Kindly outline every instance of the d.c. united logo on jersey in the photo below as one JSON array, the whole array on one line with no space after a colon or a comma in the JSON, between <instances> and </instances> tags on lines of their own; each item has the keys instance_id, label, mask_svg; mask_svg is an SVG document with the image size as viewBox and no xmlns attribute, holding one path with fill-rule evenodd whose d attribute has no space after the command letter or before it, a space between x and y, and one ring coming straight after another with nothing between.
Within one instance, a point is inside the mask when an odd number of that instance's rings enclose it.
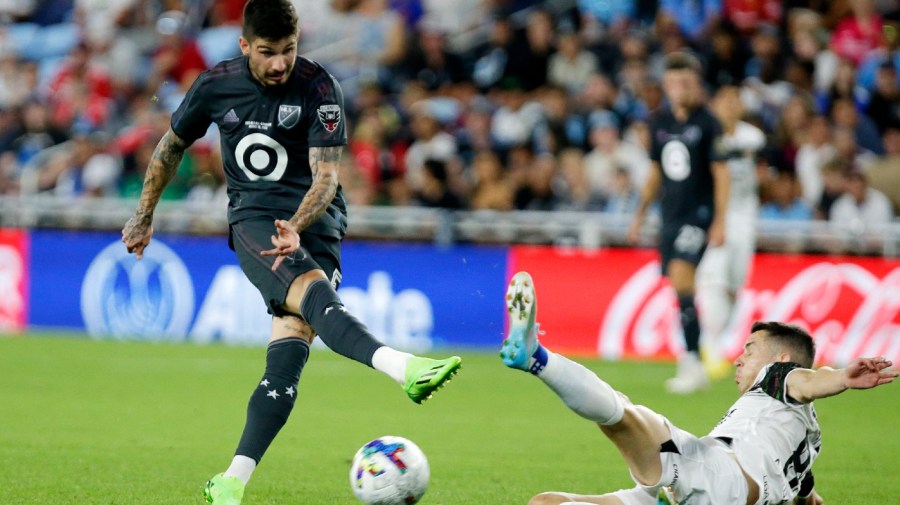
<instances>
[{"instance_id":1,"label":"d.c. united logo on jersey","mask_svg":"<svg viewBox=\"0 0 900 505\"><path fill-rule=\"evenodd\" d=\"M333 133L337 128L341 120L341 109L339 105L333 104L329 105L320 105L317 110L319 119L324 127L329 133Z\"/></svg>"},{"instance_id":2,"label":"d.c. united logo on jersey","mask_svg":"<svg viewBox=\"0 0 900 505\"><path fill-rule=\"evenodd\" d=\"M300 117L301 107L297 105L280 105L278 112L278 125L283 128L290 129L298 123Z\"/></svg>"}]
</instances>

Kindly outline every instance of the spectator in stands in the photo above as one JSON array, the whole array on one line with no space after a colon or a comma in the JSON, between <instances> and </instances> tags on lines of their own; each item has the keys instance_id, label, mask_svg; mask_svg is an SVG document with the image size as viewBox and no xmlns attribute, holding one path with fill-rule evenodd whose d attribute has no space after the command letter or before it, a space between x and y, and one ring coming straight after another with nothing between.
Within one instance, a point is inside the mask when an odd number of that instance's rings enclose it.
<instances>
[{"instance_id":1,"label":"spectator in stands","mask_svg":"<svg viewBox=\"0 0 900 505\"><path fill-rule=\"evenodd\" d=\"M605 202L592 195L585 168L584 152L577 148L566 148L561 151L558 156L559 169L560 197L560 203L557 208L563 210L587 211L591 210L598 211L604 209Z\"/></svg>"},{"instance_id":2,"label":"spectator in stands","mask_svg":"<svg viewBox=\"0 0 900 505\"><path fill-rule=\"evenodd\" d=\"M73 127L94 129L104 127L111 112L113 95L111 83L107 73L91 63L91 51L87 43L79 43L72 51L66 61L49 83L48 100L51 110L53 124L62 129Z\"/></svg>"},{"instance_id":3,"label":"spectator in stands","mask_svg":"<svg viewBox=\"0 0 900 505\"><path fill-rule=\"evenodd\" d=\"M414 194L422 190L424 183L424 169L425 161L431 159L446 162L457 155L457 147L455 138L444 130L435 115L430 102L426 100L414 103L411 109L411 129L414 140L405 154L405 179L410 191Z\"/></svg>"},{"instance_id":4,"label":"spectator in stands","mask_svg":"<svg viewBox=\"0 0 900 505\"><path fill-rule=\"evenodd\" d=\"M851 166L864 170L877 159L877 155L870 151L858 145L856 139L856 135L853 130L845 126L835 126L833 129L833 141L837 157L845 161Z\"/></svg>"},{"instance_id":5,"label":"spectator in stands","mask_svg":"<svg viewBox=\"0 0 900 505\"><path fill-rule=\"evenodd\" d=\"M28 101L22 108L21 117L22 124L17 136L13 138L8 147L15 157L14 161L17 167L15 172L20 172L31 160L45 149L62 143L68 140L68 132L53 125L51 121L49 108L37 100Z\"/></svg>"},{"instance_id":6,"label":"spectator in stands","mask_svg":"<svg viewBox=\"0 0 900 505\"><path fill-rule=\"evenodd\" d=\"M819 110L824 112L830 114L833 104L840 99L849 99L860 110L864 111L869 99L869 94L867 90L857 84L856 73L856 69L852 62L845 59L839 62L836 70L834 79L829 89L818 97L819 106Z\"/></svg>"},{"instance_id":7,"label":"spectator in stands","mask_svg":"<svg viewBox=\"0 0 900 505\"><path fill-rule=\"evenodd\" d=\"M196 42L186 31L186 15L179 11L167 11L160 16L156 23L156 30L160 37L160 43L154 52L151 73L146 86L149 90L171 95L172 101L175 105L200 73L206 70L206 62ZM162 85L168 85L166 90L159 90Z\"/></svg>"},{"instance_id":8,"label":"spectator in stands","mask_svg":"<svg viewBox=\"0 0 900 505\"><path fill-rule=\"evenodd\" d=\"M840 158L834 158L823 165L822 170L822 189L819 200L814 207L814 217L818 220L828 220L833 203L844 194L845 186L845 182L844 173L849 169L850 163Z\"/></svg>"},{"instance_id":9,"label":"spectator in stands","mask_svg":"<svg viewBox=\"0 0 900 505\"><path fill-rule=\"evenodd\" d=\"M842 98L834 102L832 108L830 117L836 128L844 128L853 131L856 142L861 148L876 154L880 154L884 152L878 128L870 117L860 113L850 100Z\"/></svg>"},{"instance_id":10,"label":"spectator in stands","mask_svg":"<svg viewBox=\"0 0 900 505\"><path fill-rule=\"evenodd\" d=\"M530 100L521 83L511 76L502 83L503 89L500 94L501 98L501 105L492 116L491 135L495 146L501 149L506 149L511 146L535 141L535 127L543 120L543 111L541 106L538 102Z\"/></svg>"},{"instance_id":11,"label":"spectator in stands","mask_svg":"<svg viewBox=\"0 0 900 505\"><path fill-rule=\"evenodd\" d=\"M455 210L464 208L464 204L460 197L451 190L447 165L443 160L426 159L423 166L423 183L421 187L414 195L414 201L420 206Z\"/></svg>"},{"instance_id":12,"label":"spectator in stands","mask_svg":"<svg viewBox=\"0 0 900 505\"><path fill-rule=\"evenodd\" d=\"M607 200L603 210L608 214L626 217L632 216L638 207L639 201L639 195L636 185L633 183L628 170L625 166L619 166L615 167L611 186Z\"/></svg>"},{"instance_id":13,"label":"spectator in stands","mask_svg":"<svg viewBox=\"0 0 900 505\"><path fill-rule=\"evenodd\" d=\"M355 45L354 52L358 65L358 77L360 82L375 81L385 85L392 84L391 68L402 61L406 52L406 35L403 18L395 11L388 8L387 0L360 0L359 4L355 11L359 19L358 31L354 33Z\"/></svg>"},{"instance_id":14,"label":"spectator in stands","mask_svg":"<svg viewBox=\"0 0 900 505\"><path fill-rule=\"evenodd\" d=\"M900 85L896 68L892 60L886 59L879 66L876 73L875 88L872 93L865 113L877 126L879 133L883 134L889 125L900 121Z\"/></svg>"},{"instance_id":15,"label":"spectator in stands","mask_svg":"<svg viewBox=\"0 0 900 505\"><path fill-rule=\"evenodd\" d=\"M508 211L513 209L513 203L514 189L508 179L504 175L503 166L495 153L489 150L484 150L476 153L472 165L472 171L474 179L474 184L468 206L473 210L489 210Z\"/></svg>"},{"instance_id":16,"label":"spectator in stands","mask_svg":"<svg viewBox=\"0 0 900 505\"><path fill-rule=\"evenodd\" d=\"M418 27L418 42L408 51L402 65L402 73L425 84L429 90L438 90L467 79L469 74L463 59L454 53L449 51L446 45L446 36L441 25L433 21L425 19Z\"/></svg>"},{"instance_id":17,"label":"spectator in stands","mask_svg":"<svg viewBox=\"0 0 900 505\"><path fill-rule=\"evenodd\" d=\"M717 24L712 30L708 43L704 44L703 54L705 62L704 69L704 79L707 84L717 87L724 85L739 85L745 79L745 70L748 58L737 35L732 26L724 24Z\"/></svg>"},{"instance_id":18,"label":"spectator in stands","mask_svg":"<svg viewBox=\"0 0 900 505\"><path fill-rule=\"evenodd\" d=\"M893 218L892 204L888 198L881 192L869 186L866 174L862 170L852 169L844 173L844 181L845 193L837 199L831 207L829 213L829 221L839 228L852 233L860 233L871 227L890 223Z\"/></svg>"},{"instance_id":19,"label":"spectator in stands","mask_svg":"<svg viewBox=\"0 0 900 505\"><path fill-rule=\"evenodd\" d=\"M843 18L836 27L831 38L831 46L840 57L849 59L855 65L859 65L870 51L884 46L885 42L882 30L883 22L881 16L874 10L873 0L854 0L850 2L851 14Z\"/></svg>"},{"instance_id":20,"label":"spectator in stands","mask_svg":"<svg viewBox=\"0 0 900 505\"><path fill-rule=\"evenodd\" d=\"M775 126L773 134L768 147L773 153L774 162L776 166L791 169L795 168L796 157L800 146L807 136L811 121L815 114L815 105L812 97L805 94L798 93L791 96L785 105Z\"/></svg>"},{"instance_id":21,"label":"spectator in stands","mask_svg":"<svg viewBox=\"0 0 900 505\"><path fill-rule=\"evenodd\" d=\"M723 0L724 19L731 23L738 32L745 35L752 34L763 24L780 25L782 20L783 12L781 0Z\"/></svg>"},{"instance_id":22,"label":"spectator in stands","mask_svg":"<svg viewBox=\"0 0 900 505\"><path fill-rule=\"evenodd\" d=\"M817 206L822 196L823 188L823 177L822 172L824 165L836 156L836 151L831 141L831 127L827 119L823 116L814 116L810 121L806 134L801 141L795 159L795 168L800 185L802 198L812 207Z\"/></svg>"},{"instance_id":23,"label":"spectator in stands","mask_svg":"<svg viewBox=\"0 0 900 505\"><path fill-rule=\"evenodd\" d=\"M826 92L832 86L839 62L839 59L827 45L827 37L818 25L818 17L814 17L812 23L803 23L803 15L792 15L792 20L801 20L794 23L797 28L791 30L791 47L793 51L793 55L799 62L813 67L813 88L817 96Z\"/></svg>"},{"instance_id":24,"label":"spectator in stands","mask_svg":"<svg viewBox=\"0 0 900 505\"><path fill-rule=\"evenodd\" d=\"M570 111L570 102L564 89L558 86L550 85L541 90L538 95L543 112L543 121L539 124L538 142L545 146L542 150L553 153L558 153L562 149L574 146L581 148L585 145L586 129L584 117L579 114L575 114Z\"/></svg>"},{"instance_id":25,"label":"spectator in stands","mask_svg":"<svg viewBox=\"0 0 900 505\"><path fill-rule=\"evenodd\" d=\"M570 26L568 29L559 33L557 37L557 44L558 50L550 57L548 65L548 81L554 85L562 87L571 95L577 95L583 89L590 77L598 71L598 62L595 55L582 47L579 34Z\"/></svg>"},{"instance_id":26,"label":"spectator in stands","mask_svg":"<svg viewBox=\"0 0 900 505\"><path fill-rule=\"evenodd\" d=\"M700 40L707 34L709 30L722 16L722 0L659 0L659 15L668 17L675 20L682 33L693 40Z\"/></svg>"},{"instance_id":27,"label":"spectator in stands","mask_svg":"<svg viewBox=\"0 0 900 505\"><path fill-rule=\"evenodd\" d=\"M554 188L554 181L556 173L556 160L552 155L544 154L535 157L532 166L526 173L521 185L515 195L515 207L520 210L534 210L549 211L557 209L562 203Z\"/></svg>"},{"instance_id":28,"label":"spectator in stands","mask_svg":"<svg viewBox=\"0 0 900 505\"><path fill-rule=\"evenodd\" d=\"M886 128L883 137L883 141L886 151L885 155L870 165L865 172L871 187L885 194L892 201L894 216L900 214L900 124L894 123Z\"/></svg>"},{"instance_id":29,"label":"spectator in stands","mask_svg":"<svg viewBox=\"0 0 900 505\"><path fill-rule=\"evenodd\" d=\"M589 139L592 149L585 157L584 163L592 197L597 200L605 202L611 198L615 189L615 181L617 170L621 168L627 170L631 167L639 165L646 157L634 145L621 143L620 122L618 118L613 112L606 110L597 110L590 114L588 121L590 129Z\"/></svg>"},{"instance_id":30,"label":"spectator in stands","mask_svg":"<svg viewBox=\"0 0 900 505\"><path fill-rule=\"evenodd\" d=\"M492 150L493 145L491 135L491 121L494 110L494 104L482 95L477 95L469 100L462 117L460 127L454 132L460 157L466 165L471 165L479 152Z\"/></svg>"},{"instance_id":31,"label":"spectator in stands","mask_svg":"<svg viewBox=\"0 0 900 505\"><path fill-rule=\"evenodd\" d=\"M786 171L778 171L771 183L769 189L771 200L765 203L760 207L759 216L761 220L810 220L813 216L812 208L798 195L797 183L794 174Z\"/></svg>"},{"instance_id":32,"label":"spectator in stands","mask_svg":"<svg viewBox=\"0 0 900 505\"><path fill-rule=\"evenodd\" d=\"M554 21L549 12L537 9L529 13L525 29L524 43L519 47L518 54L511 59L508 71L508 75L516 78L526 91L533 91L547 83L549 59L556 50L554 43Z\"/></svg>"},{"instance_id":33,"label":"spectator in stands","mask_svg":"<svg viewBox=\"0 0 900 505\"><path fill-rule=\"evenodd\" d=\"M763 74L774 68L779 69L784 60L785 55L782 49L781 37L781 33L776 25L765 23L760 25L756 31L750 36L752 55L745 68L745 75L748 77L762 78Z\"/></svg>"}]
</instances>

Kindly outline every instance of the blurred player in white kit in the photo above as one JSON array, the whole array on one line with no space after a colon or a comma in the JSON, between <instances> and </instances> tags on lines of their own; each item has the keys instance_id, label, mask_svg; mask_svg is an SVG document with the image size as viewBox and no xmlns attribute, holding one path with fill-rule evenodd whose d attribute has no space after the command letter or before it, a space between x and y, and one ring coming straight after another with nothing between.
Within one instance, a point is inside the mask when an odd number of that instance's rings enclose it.
<instances>
[{"instance_id":1,"label":"blurred player in white kit","mask_svg":"<svg viewBox=\"0 0 900 505\"><path fill-rule=\"evenodd\" d=\"M726 219L725 240L722 245L708 247L698 268L696 284L704 365L710 378L717 379L728 377L731 373L731 362L723 355L729 336L726 332L732 323L737 293L748 279L756 243L756 223L759 204L756 169L757 155L765 147L766 135L758 128L741 120L745 112L738 87L725 85L718 90L711 104L713 113L721 123L723 130L721 139L731 180Z\"/></svg>"}]
</instances>

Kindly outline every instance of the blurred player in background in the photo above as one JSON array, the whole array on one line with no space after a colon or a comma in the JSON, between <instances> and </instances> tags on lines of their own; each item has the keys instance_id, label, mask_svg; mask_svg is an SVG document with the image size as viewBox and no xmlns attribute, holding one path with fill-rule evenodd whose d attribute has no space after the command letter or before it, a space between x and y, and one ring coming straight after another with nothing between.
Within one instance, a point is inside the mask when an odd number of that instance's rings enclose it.
<instances>
[{"instance_id":1,"label":"blurred player in background","mask_svg":"<svg viewBox=\"0 0 900 505\"><path fill-rule=\"evenodd\" d=\"M724 242L725 226L725 211L728 205L729 189L728 168L721 159L721 125L703 103L699 61L689 53L675 52L667 56L663 80L663 89L669 104L655 114L650 123L652 168L641 194L641 200L629 231L629 238L632 243L637 242L648 205L660 194L662 223L659 246L663 274L668 278L677 295L686 351L679 359L676 376L665 383L669 392L684 394L708 387L708 379L701 360L699 347L700 327L695 302L695 272L707 245L718 246Z\"/></svg>"},{"instance_id":2,"label":"blurred player in background","mask_svg":"<svg viewBox=\"0 0 900 505\"><path fill-rule=\"evenodd\" d=\"M533 279L525 272L519 272L510 281L506 297L510 328L500 354L505 365L537 375L573 412L595 423L620 451L637 486L602 495L578 495L561 492L546 492L533 497L528 505L656 505L661 504L724 505L787 504L821 505L823 501L814 488L812 466L821 450L821 433L812 401L836 395L850 389L867 389L892 382L900 372L887 370L893 364L883 357L855 359L843 370L824 367L812 371L816 349L812 336L798 327L777 322L756 322L736 362L735 380L741 395L707 436L697 437L673 425L668 419L648 408L634 404L587 368L543 347L538 340L537 305Z\"/></svg>"},{"instance_id":3,"label":"blurred player in background","mask_svg":"<svg viewBox=\"0 0 900 505\"><path fill-rule=\"evenodd\" d=\"M709 376L715 379L725 378L730 374L731 364L721 355L727 338L726 332L733 317L736 296L748 278L755 249L756 221L759 204L756 170L757 157L765 145L766 137L761 130L742 120L744 109L740 97L740 88L735 86L724 86L719 89L711 103L713 112L722 125L721 149L727 164L730 180L730 193L726 215L725 241L722 245L708 247L697 270L696 286L703 346L703 361Z\"/></svg>"},{"instance_id":4,"label":"blurred player in background","mask_svg":"<svg viewBox=\"0 0 900 505\"><path fill-rule=\"evenodd\" d=\"M146 174L138 209L122 230L124 244L140 259L152 236L152 215L163 191L176 172L186 148L205 134L211 123L218 124L228 189L229 245L236 252L241 268L261 293L273 319L264 375L250 397L244 430L229 469L209 480L204 491L208 501L217 505L239 505L250 476L293 409L300 375L309 355L309 346L317 334L336 352L385 373L399 383L414 402L422 403L460 368L459 357L437 360L416 357L384 346L344 307L335 291L341 279L340 247L347 223L346 206L337 175L344 146L347 142L342 91L335 79L318 64L297 55L298 21L290 0L249 0L245 6L243 31L239 41L243 56L222 62L197 77L171 121L171 127L157 145Z\"/></svg>"}]
</instances>

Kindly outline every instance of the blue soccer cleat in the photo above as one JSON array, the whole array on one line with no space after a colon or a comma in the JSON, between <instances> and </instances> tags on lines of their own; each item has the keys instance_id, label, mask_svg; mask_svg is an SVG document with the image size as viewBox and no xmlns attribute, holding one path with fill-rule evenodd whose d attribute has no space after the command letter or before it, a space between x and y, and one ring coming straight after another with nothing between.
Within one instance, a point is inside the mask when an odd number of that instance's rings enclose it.
<instances>
[{"instance_id":1,"label":"blue soccer cleat","mask_svg":"<svg viewBox=\"0 0 900 505\"><path fill-rule=\"evenodd\" d=\"M546 358L538 360L543 349L538 341L539 325L535 322L537 306L534 284L530 275L526 272L519 272L513 276L509 283L506 296L506 306L509 317L509 329L508 336L504 339L500 352L500 356L506 366L533 373L538 373L546 363Z\"/></svg>"}]
</instances>

